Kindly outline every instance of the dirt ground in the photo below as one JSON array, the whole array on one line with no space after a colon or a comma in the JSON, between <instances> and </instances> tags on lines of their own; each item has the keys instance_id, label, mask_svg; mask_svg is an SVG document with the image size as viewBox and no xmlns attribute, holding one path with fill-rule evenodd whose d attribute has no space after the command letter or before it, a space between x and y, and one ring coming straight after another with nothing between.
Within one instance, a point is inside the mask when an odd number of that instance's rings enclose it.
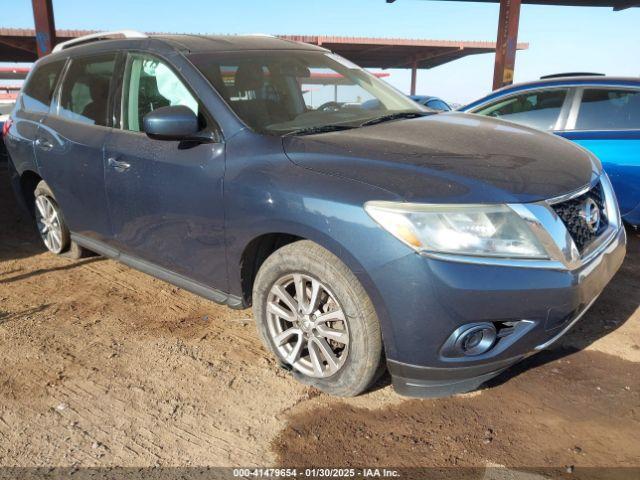
<instances>
[{"instance_id":1,"label":"dirt ground","mask_svg":"<svg viewBox=\"0 0 640 480\"><path fill-rule=\"evenodd\" d=\"M109 260L96 257L74 262L45 253L28 219L20 215L3 173L0 177L0 465L5 466L395 466L561 466L640 466L640 235L630 232L629 255L622 269L580 324L556 346L513 368L479 392L438 400L406 399L395 394L386 377L371 392L354 399L335 399L300 385L280 369L261 346L249 311L232 311Z\"/></svg>"}]
</instances>

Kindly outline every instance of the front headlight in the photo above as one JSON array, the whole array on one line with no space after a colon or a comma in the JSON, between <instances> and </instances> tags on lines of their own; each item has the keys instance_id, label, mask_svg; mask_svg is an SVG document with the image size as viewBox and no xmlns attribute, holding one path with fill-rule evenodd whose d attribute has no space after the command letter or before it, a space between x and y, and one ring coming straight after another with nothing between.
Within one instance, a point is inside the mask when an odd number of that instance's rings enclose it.
<instances>
[{"instance_id":1,"label":"front headlight","mask_svg":"<svg viewBox=\"0 0 640 480\"><path fill-rule=\"evenodd\" d=\"M527 259L545 259L549 258L545 250L525 221L507 205L446 205L381 202L372 201L365 204L365 210L379 225L409 246L420 252L443 253L447 254Z\"/></svg>"}]
</instances>

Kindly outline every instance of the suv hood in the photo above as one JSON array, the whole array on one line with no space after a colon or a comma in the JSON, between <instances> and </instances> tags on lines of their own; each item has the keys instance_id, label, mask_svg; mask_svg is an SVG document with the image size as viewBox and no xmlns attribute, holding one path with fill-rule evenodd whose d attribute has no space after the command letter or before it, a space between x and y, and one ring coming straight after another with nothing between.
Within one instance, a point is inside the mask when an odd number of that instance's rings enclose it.
<instances>
[{"instance_id":1,"label":"suv hood","mask_svg":"<svg viewBox=\"0 0 640 480\"><path fill-rule=\"evenodd\" d=\"M284 148L291 161L303 167L327 174L341 176L383 188L399 196L406 202L485 203L531 202L554 197L579 189L593 180L601 171L600 163L583 149L568 141L553 135L499 120L459 113L445 113L415 119L394 121L356 129L315 135L284 137Z\"/></svg>"}]
</instances>

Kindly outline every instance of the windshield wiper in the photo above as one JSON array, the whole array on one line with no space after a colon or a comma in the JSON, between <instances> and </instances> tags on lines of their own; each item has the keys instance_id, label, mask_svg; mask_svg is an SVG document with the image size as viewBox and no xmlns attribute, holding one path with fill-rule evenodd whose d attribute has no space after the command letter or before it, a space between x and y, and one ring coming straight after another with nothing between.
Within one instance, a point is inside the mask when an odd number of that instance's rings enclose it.
<instances>
[{"instance_id":1,"label":"windshield wiper","mask_svg":"<svg viewBox=\"0 0 640 480\"><path fill-rule=\"evenodd\" d=\"M373 125L389 121L401 119L417 118L433 114L429 112L398 112L394 113L385 115L371 119L359 125L362 127Z\"/></svg>"},{"instance_id":2,"label":"windshield wiper","mask_svg":"<svg viewBox=\"0 0 640 480\"><path fill-rule=\"evenodd\" d=\"M357 127L352 125L338 124L329 124L327 125L308 127L297 129L286 133L282 136L292 136L309 135L330 132L346 130L355 128Z\"/></svg>"}]
</instances>

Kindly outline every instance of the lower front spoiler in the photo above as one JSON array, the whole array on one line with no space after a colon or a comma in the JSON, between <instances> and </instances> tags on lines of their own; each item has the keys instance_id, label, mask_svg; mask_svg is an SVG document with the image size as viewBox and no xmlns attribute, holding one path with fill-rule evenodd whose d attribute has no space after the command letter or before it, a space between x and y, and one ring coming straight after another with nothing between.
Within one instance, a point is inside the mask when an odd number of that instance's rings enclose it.
<instances>
[{"instance_id":1,"label":"lower front spoiler","mask_svg":"<svg viewBox=\"0 0 640 480\"><path fill-rule=\"evenodd\" d=\"M457 368L438 368L410 365L399 362L388 360L388 366L392 379L394 389L399 395L414 397L431 398L444 397L471 391L476 389L489 380L503 372L504 370L525 358L525 355L496 362L477 366Z\"/></svg>"},{"instance_id":2,"label":"lower front spoiler","mask_svg":"<svg viewBox=\"0 0 640 480\"><path fill-rule=\"evenodd\" d=\"M506 369L527 357L549 347L570 330L572 326L580 320L599 297L595 297L564 329L529 353L498 361L485 364L466 367L448 368L415 366L391 360L387 361L389 370L392 376L394 389L401 395L415 397L431 398L444 397L461 393L465 393L476 389L492 378L500 374Z\"/></svg>"}]
</instances>

